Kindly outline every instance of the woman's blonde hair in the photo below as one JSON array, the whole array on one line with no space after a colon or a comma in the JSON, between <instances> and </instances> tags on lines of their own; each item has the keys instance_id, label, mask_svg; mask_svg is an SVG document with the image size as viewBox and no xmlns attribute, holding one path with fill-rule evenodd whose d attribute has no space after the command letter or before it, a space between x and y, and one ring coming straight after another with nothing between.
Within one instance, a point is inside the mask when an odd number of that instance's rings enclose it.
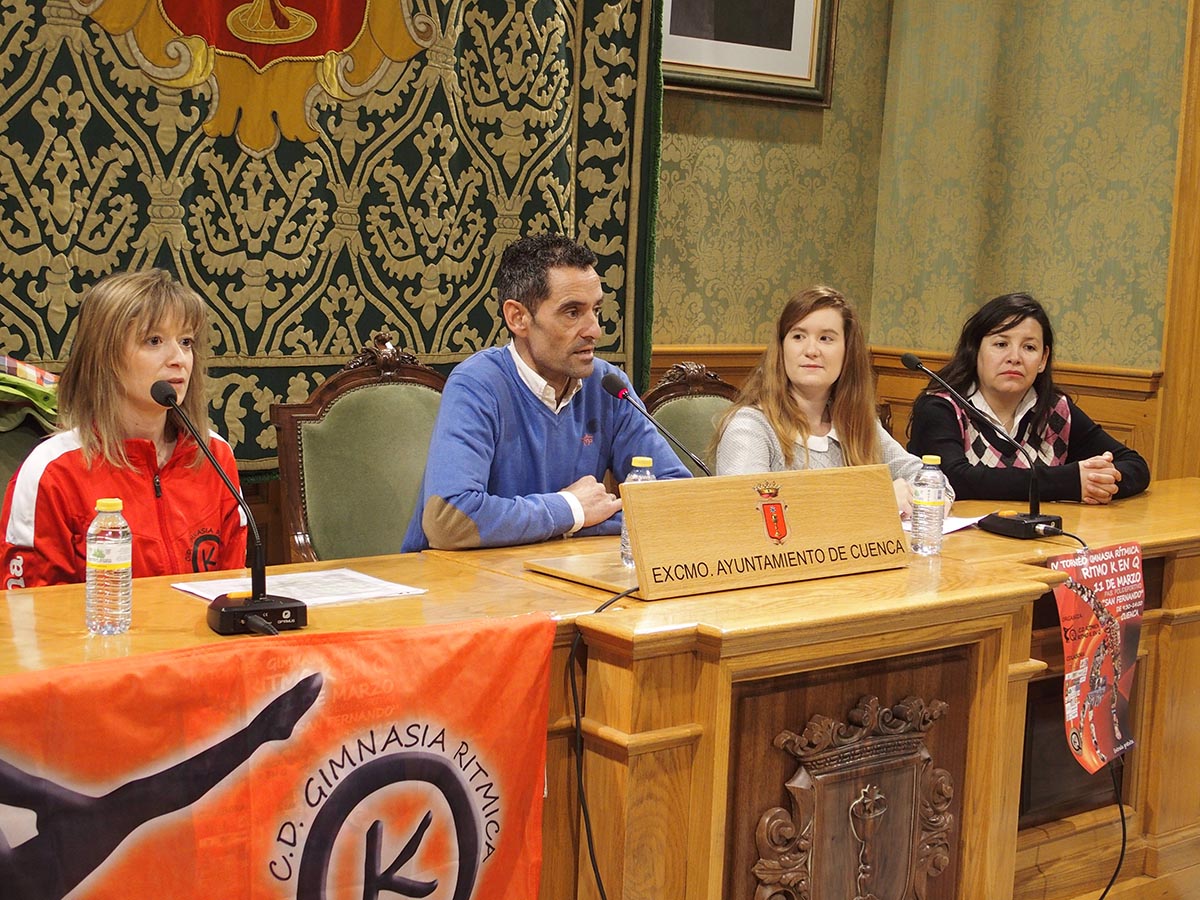
<instances>
[{"instance_id":1,"label":"woman's blonde hair","mask_svg":"<svg viewBox=\"0 0 1200 900\"><path fill-rule=\"evenodd\" d=\"M800 292L785 305L777 321L773 340L768 342L759 365L752 371L731 408L723 416L716 431L711 450L712 456L731 417L744 406L760 409L778 438L787 467L792 467L796 442L805 444L813 429L791 392L782 350L783 342L793 327L814 311L828 308L837 310L842 316L845 345L845 356L841 373L832 386L829 402L830 418L838 436L847 465L865 465L882 462L882 452L878 438L874 378L864 334L853 308L839 291L825 286L814 286Z\"/></svg>"},{"instance_id":2,"label":"woman's blonde hair","mask_svg":"<svg viewBox=\"0 0 1200 900\"><path fill-rule=\"evenodd\" d=\"M59 423L62 428L78 430L85 460L90 463L97 454L114 466L133 468L125 452L121 415L125 361L130 348L168 323L176 323L193 335L193 366L186 396L179 404L203 436L209 434L206 375L209 335L207 305L196 292L178 283L167 271L152 269L144 271L114 274L99 281L83 294L72 349L58 386ZM168 411L167 432L172 438L185 429L174 410ZM203 462L199 452L191 464Z\"/></svg>"}]
</instances>

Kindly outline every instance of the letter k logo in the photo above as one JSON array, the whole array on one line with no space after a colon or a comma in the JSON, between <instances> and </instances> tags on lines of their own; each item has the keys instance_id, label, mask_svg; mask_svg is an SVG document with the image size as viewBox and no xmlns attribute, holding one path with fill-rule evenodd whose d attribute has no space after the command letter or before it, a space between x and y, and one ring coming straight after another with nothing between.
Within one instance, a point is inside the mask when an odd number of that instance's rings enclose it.
<instances>
[{"instance_id":1,"label":"letter k logo","mask_svg":"<svg viewBox=\"0 0 1200 900\"><path fill-rule=\"evenodd\" d=\"M426 812L419 826L392 863L380 873L382 821L376 820L368 829L366 839L364 870L363 900L378 900L382 891L408 898L423 898L431 894L438 886L438 880L421 881L398 875L398 870L414 856L432 820L432 812Z\"/></svg>"}]
</instances>

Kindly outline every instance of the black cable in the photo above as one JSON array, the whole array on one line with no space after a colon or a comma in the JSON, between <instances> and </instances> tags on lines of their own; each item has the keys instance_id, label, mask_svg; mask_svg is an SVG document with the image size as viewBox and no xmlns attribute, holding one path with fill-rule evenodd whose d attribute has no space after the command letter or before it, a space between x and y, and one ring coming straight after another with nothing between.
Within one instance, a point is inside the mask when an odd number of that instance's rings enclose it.
<instances>
[{"instance_id":1,"label":"black cable","mask_svg":"<svg viewBox=\"0 0 1200 900\"><path fill-rule=\"evenodd\" d=\"M256 614L249 614L245 616L244 621L249 631L260 634L269 635L278 635L279 633L275 626L262 617Z\"/></svg>"},{"instance_id":2,"label":"black cable","mask_svg":"<svg viewBox=\"0 0 1200 900\"><path fill-rule=\"evenodd\" d=\"M1073 539L1079 543L1085 552L1089 550L1088 545L1078 536L1072 533L1060 530L1060 534Z\"/></svg>"},{"instance_id":3,"label":"black cable","mask_svg":"<svg viewBox=\"0 0 1200 900\"><path fill-rule=\"evenodd\" d=\"M568 658L568 671L572 695L575 729L575 758L578 795L583 819L590 860L601 900L607 900L595 853L593 833L583 780L583 740L581 708L575 672L575 664L582 636L581 632L577 629ZM637 590L636 586L611 597L594 610L593 614L600 613L617 601L628 596Z\"/></svg>"},{"instance_id":4,"label":"black cable","mask_svg":"<svg viewBox=\"0 0 1200 900\"><path fill-rule=\"evenodd\" d=\"M1098 900L1104 900L1115 883L1121 869L1126 851L1127 841L1127 826L1120 794L1120 789L1117 777L1116 764L1118 760L1114 760L1108 766L1112 778L1116 802L1120 815L1122 833L1120 851L1116 867L1107 885Z\"/></svg>"},{"instance_id":5,"label":"black cable","mask_svg":"<svg viewBox=\"0 0 1200 900\"><path fill-rule=\"evenodd\" d=\"M1034 530L1041 536L1051 537L1054 536L1065 536L1073 539L1079 543L1085 552L1089 549L1087 544L1078 536L1054 526L1046 525L1037 525Z\"/></svg>"}]
</instances>

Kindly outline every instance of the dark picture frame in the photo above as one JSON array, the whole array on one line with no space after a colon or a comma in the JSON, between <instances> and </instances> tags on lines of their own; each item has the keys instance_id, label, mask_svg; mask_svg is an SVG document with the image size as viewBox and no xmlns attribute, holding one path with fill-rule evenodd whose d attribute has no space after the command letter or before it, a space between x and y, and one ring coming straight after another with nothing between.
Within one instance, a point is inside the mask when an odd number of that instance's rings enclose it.
<instances>
[{"instance_id":1,"label":"dark picture frame","mask_svg":"<svg viewBox=\"0 0 1200 900\"><path fill-rule=\"evenodd\" d=\"M838 0L663 0L663 76L666 89L736 95L825 107L830 106Z\"/></svg>"}]
</instances>

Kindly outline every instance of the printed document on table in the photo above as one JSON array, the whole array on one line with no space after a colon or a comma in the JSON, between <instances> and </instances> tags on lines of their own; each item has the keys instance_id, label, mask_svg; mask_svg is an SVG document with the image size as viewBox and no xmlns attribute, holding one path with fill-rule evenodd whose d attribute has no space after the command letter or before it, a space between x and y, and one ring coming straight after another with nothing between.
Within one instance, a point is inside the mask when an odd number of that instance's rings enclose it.
<instances>
[{"instance_id":1,"label":"printed document on table","mask_svg":"<svg viewBox=\"0 0 1200 900\"><path fill-rule=\"evenodd\" d=\"M346 568L331 570L268 575L266 579L266 593L302 600L309 607L346 602L424 594L426 590L380 579ZM174 588L210 601L223 594L235 592L250 592L251 582L249 576L217 580L173 583Z\"/></svg>"}]
</instances>

